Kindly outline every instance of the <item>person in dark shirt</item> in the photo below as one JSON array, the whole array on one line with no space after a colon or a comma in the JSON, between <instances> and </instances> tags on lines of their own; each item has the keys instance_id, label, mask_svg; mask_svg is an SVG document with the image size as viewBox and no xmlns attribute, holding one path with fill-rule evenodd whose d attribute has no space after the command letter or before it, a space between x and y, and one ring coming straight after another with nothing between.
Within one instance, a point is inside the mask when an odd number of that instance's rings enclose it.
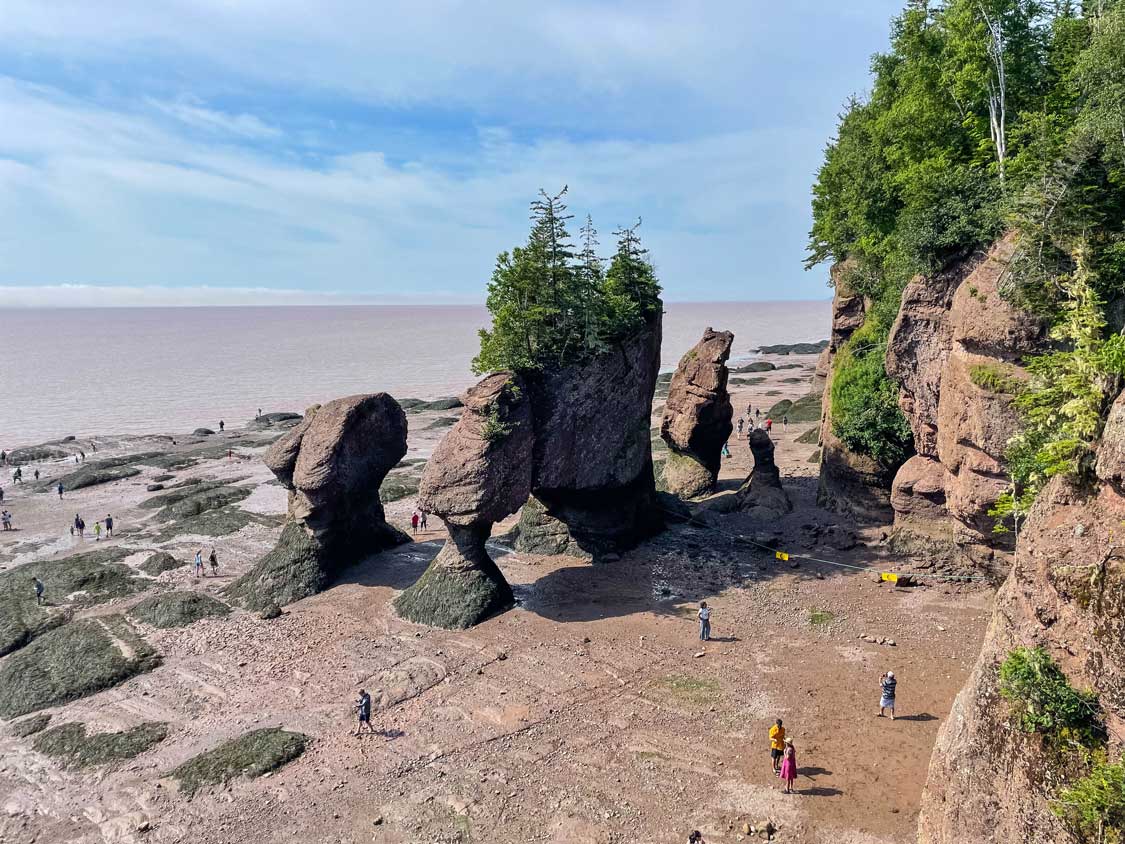
<instances>
[{"instance_id":1,"label":"person in dark shirt","mask_svg":"<svg viewBox=\"0 0 1125 844\"><path fill-rule=\"evenodd\" d=\"M37 577L33 577L35 595L36 597L37 605L42 605L44 590L45 589L44 585Z\"/></svg>"},{"instance_id":2,"label":"person in dark shirt","mask_svg":"<svg viewBox=\"0 0 1125 844\"><path fill-rule=\"evenodd\" d=\"M355 736L360 736L365 726L368 732L373 733L375 732L370 720L371 714L371 698L365 689L361 689L359 693L359 697L354 707L358 717L358 722Z\"/></svg>"}]
</instances>

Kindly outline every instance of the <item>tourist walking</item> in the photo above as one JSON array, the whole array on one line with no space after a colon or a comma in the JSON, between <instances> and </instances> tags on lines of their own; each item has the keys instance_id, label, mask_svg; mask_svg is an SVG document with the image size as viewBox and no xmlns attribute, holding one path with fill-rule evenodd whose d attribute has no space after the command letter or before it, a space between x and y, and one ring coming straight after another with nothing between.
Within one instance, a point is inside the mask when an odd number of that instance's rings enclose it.
<instances>
[{"instance_id":1,"label":"tourist walking","mask_svg":"<svg viewBox=\"0 0 1125 844\"><path fill-rule=\"evenodd\" d=\"M711 624L710 620L711 616L711 610L708 606L706 601L702 601L698 612L698 616L700 623L700 639L703 641L710 641Z\"/></svg>"},{"instance_id":2,"label":"tourist walking","mask_svg":"<svg viewBox=\"0 0 1125 844\"><path fill-rule=\"evenodd\" d=\"M209 555L209 562L214 576L217 577L219 564L215 548L213 546Z\"/></svg>"},{"instance_id":3,"label":"tourist walking","mask_svg":"<svg viewBox=\"0 0 1125 844\"><path fill-rule=\"evenodd\" d=\"M102 530L102 525L100 521L96 521L94 529L95 537L95 541L100 541Z\"/></svg>"},{"instance_id":4,"label":"tourist walking","mask_svg":"<svg viewBox=\"0 0 1125 844\"><path fill-rule=\"evenodd\" d=\"M371 723L371 697L365 689L360 689L359 696L354 708L358 718L357 728L354 734L356 737L360 736L365 726L369 733L374 733L375 731Z\"/></svg>"},{"instance_id":5,"label":"tourist walking","mask_svg":"<svg viewBox=\"0 0 1125 844\"><path fill-rule=\"evenodd\" d=\"M721 451L722 456L727 458L731 457L731 453L727 442L724 442Z\"/></svg>"},{"instance_id":6,"label":"tourist walking","mask_svg":"<svg viewBox=\"0 0 1125 844\"><path fill-rule=\"evenodd\" d=\"M772 428L772 418L767 418L763 424L763 428L767 435L771 434Z\"/></svg>"},{"instance_id":7,"label":"tourist walking","mask_svg":"<svg viewBox=\"0 0 1125 844\"><path fill-rule=\"evenodd\" d=\"M787 415L783 415L782 421L784 430L787 430L788 422L788 417Z\"/></svg>"},{"instance_id":8,"label":"tourist walking","mask_svg":"<svg viewBox=\"0 0 1125 844\"><path fill-rule=\"evenodd\" d=\"M795 750L792 740L787 738L785 741L785 748L781 765L780 774L781 779L785 784L784 793L792 793L792 787L797 775L797 762Z\"/></svg>"},{"instance_id":9,"label":"tourist walking","mask_svg":"<svg viewBox=\"0 0 1125 844\"><path fill-rule=\"evenodd\" d=\"M202 555L202 549L197 549L194 559L193 567L194 573L196 577L205 576Z\"/></svg>"},{"instance_id":10,"label":"tourist walking","mask_svg":"<svg viewBox=\"0 0 1125 844\"><path fill-rule=\"evenodd\" d=\"M37 467L34 471L34 478L37 482L38 481L40 477L40 472Z\"/></svg>"},{"instance_id":11,"label":"tourist walking","mask_svg":"<svg viewBox=\"0 0 1125 844\"><path fill-rule=\"evenodd\" d=\"M220 420L219 424L220 432L220 433L224 432L225 428L225 424L224 420Z\"/></svg>"},{"instance_id":12,"label":"tourist walking","mask_svg":"<svg viewBox=\"0 0 1125 844\"><path fill-rule=\"evenodd\" d=\"M884 717L885 710L890 709L890 718L893 722L895 718L895 702L897 682L893 671L889 671L880 677L880 683L881 693L879 717Z\"/></svg>"},{"instance_id":13,"label":"tourist walking","mask_svg":"<svg viewBox=\"0 0 1125 844\"><path fill-rule=\"evenodd\" d=\"M737 428L739 436L743 435L744 425L744 420L740 415L738 422Z\"/></svg>"},{"instance_id":14,"label":"tourist walking","mask_svg":"<svg viewBox=\"0 0 1125 844\"><path fill-rule=\"evenodd\" d=\"M23 483L23 478L22 467L17 467L13 472L12 477L13 483Z\"/></svg>"},{"instance_id":15,"label":"tourist walking","mask_svg":"<svg viewBox=\"0 0 1125 844\"><path fill-rule=\"evenodd\" d=\"M80 538L84 537L84 531L85 525L84 520L82 520L79 514L76 514L74 521L74 528Z\"/></svg>"},{"instance_id":16,"label":"tourist walking","mask_svg":"<svg viewBox=\"0 0 1125 844\"><path fill-rule=\"evenodd\" d=\"M422 531L427 530L428 515L425 510L420 510L420 517L419 526Z\"/></svg>"},{"instance_id":17,"label":"tourist walking","mask_svg":"<svg viewBox=\"0 0 1125 844\"><path fill-rule=\"evenodd\" d=\"M4 531L8 531L12 530L12 516L10 512L6 510L0 511L0 522Z\"/></svg>"},{"instance_id":18,"label":"tourist walking","mask_svg":"<svg viewBox=\"0 0 1125 844\"><path fill-rule=\"evenodd\" d=\"M3 502L4 496L4 492L2 487L0 487L0 504L4 503Z\"/></svg>"},{"instance_id":19,"label":"tourist walking","mask_svg":"<svg viewBox=\"0 0 1125 844\"><path fill-rule=\"evenodd\" d=\"M760 418L760 408L759 408L754 412L755 420L761 419Z\"/></svg>"},{"instance_id":20,"label":"tourist walking","mask_svg":"<svg viewBox=\"0 0 1125 844\"><path fill-rule=\"evenodd\" d=\"M6 451L0 450L0 464L6 464L7 460L7 455Z\"/></svg>"},{"instance_id":21,"label":"tourist walking","mask_svg":"<svg viewBox=\"0 0 1125 844\"><path fill-rule=\"evenodd\" d=\"M37 605L41 606L43 602L43 597L45 589L44 585L37 577L33 577L34 593L35 593Z\"/></svg>"},{"instance_id":22,"label":"tourist walking","mask_svg":"<svg viewBox=\"0 0 1125 844\"><path fill-rule=\"evenodd\" d=\"M113 537L114 521L112 515L107 513L107 515L104 521L107 537L108 538Z\"/></svg>"},{"instance_id":23,"label":"tourist walking","mask_svg":"<svg viewBox=\"0 0 1125 844\"><path fill-rule=\"evenodd\" d=\"M420 519L418 511L414 511L412 515L411 520L412 531L416 536L418 529Z\"/></svg>"},{"instance_id":24,"label":"tourist walking","mask_svg":"<svg viewBox=\"0 0 1125 844\"><path fill-rule=\"evenodd\" d=\"M704 840L700 831L696 830L689 834L688 844L705 844Z\"/></svg>"},{"instance_id":25,"label":"tourist walking","mask_svg":"<svg viewBox=\"0 0 1125 844\"><path fill-rule=\"evenodd\" d=\"M776 775L780 775L780 768L785 747L785 741L786 733L782 719L778 718L775 723L769 730L770 750L773 769Z\"/></svg>"},{"instance_id":26,"label":"tourist walking","mask_svg":"<svg viewBox=\"0 0 1125 844\"><path fill-rule=\"evenodd\" d=\"M57 493L60 500L63 498L64 492L64 487L61 481L57 485Z\"/></svg>"}]
</instances>

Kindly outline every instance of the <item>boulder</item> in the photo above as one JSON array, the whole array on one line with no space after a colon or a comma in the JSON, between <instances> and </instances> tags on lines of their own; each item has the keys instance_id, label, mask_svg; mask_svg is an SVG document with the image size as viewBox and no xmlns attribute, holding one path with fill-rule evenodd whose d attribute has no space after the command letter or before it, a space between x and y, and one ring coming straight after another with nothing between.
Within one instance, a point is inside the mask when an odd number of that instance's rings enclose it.
<instances>
[{"instance_id":1,"label":"boulder","mask_svg":"<svg viewBox=\"0 0 1125 844\"><path fill-rule=\"evenodd\" d=\"M192 435L202 437L211 436L215 434L214 430L204 427L200 427L193 430Z\"/></svg>"},{"instance_id":2,"label":"boulder","mask_svg":"<svg viewBox=\"0 0 1125 844\"><path fill-rule=\"evenodd\" d=\"M301 422L268 450L264 461L289 491L288 517L278 544L228 590L231 596L253 609L286 604L320 591L333 575L367 555L408 540L406 536L386 523L378 488L390 469L406 454L406 415L391 396L381 393L335 399Z\"/></svg>"},{"instance_id":3,"label":"boulder","mask_svg":"<svg viewBox=\"0 0 1125 844\"><path fill-rule=\"evenodd\" d=\"M721 449L731 435L733 410L727 388L728 371L726 364L734 337L731 332L717 332L707 327L701 340L683 356L672 380L661 423L661 436L670 449L663 475L667 491L689 499L713 491L721 464Z\"/></svg>"},{"instance_id":4,"label":"boulder","mask_svg":"<svg viewBox=\"0 0 1125 844\"><path fill-rule=\"evenodd\" d=\"M1011 727L1009 702L999 696L999 666L1016 647L1043 647L1075 688L1095 691L1112 736L1121 734L1125 721L1125 559L1120 544L1120 525L1125 522L1125 499L1114 481L1125 471L1120 445L1125 436L1125 415L1118 397L1097 452L1098 479L1091 487L1077 488L1061 477L1053 478L1040 494L1023 527L1010 571L996 598L992 619L974 670L939 731L921 804L918 839L921 844L948 844L970 840L1043 842L1057 844L1076 840L1052 810L1061 782L1081 772L1072 755L1052 749L1048 742ZM1120 739L1111 739L1110 758L1117 758Z\"/></svg>"},{"instance_id":5,"label":"boulder","mask_svg":"<svg viewBox=\"0 0 1125 844\"><path fill-rule=\"evenodd\" d=\"M532 482L534 431L530 400L525 381L513 373L503 372L488 376L465 394L463 415L436 448L423 473L419 487L418 506L444 520L451 536L421 578L394 601L399 613L410 620L448 628L466 628L513 603L512 590L484 547L494 523L517 511L531 494Z\"/></svg>"},{"instance_id":6,"label":"boulder","mask_svg":"<svg viewBox=\"0 0 1125 844\"><path fill-rule=\"evenodd\" d=\"M774 444L769 435L762 429L755 429L749 433L748 441L754 460L754 466L749 477L738 490L737 497L739 508L765 518L778 518L792 510L792 505L781 483L780 472L774 459Z\"/></svg>"}]
</instances>

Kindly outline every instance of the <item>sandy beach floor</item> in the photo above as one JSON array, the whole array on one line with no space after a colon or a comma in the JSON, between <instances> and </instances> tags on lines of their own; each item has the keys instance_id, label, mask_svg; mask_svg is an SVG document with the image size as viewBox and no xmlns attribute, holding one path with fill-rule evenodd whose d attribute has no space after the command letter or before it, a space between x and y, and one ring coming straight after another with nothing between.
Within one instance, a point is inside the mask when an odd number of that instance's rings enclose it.
<instances>
[{"instance_id":1,"label":"sandy beach floor","mask_svg":"<svg viewBox=\"0 0 1125 844\"><path fill-rule=\"evenodd\" d=\"M445 536L436 518L416 541L353 566L328 591L291 605L269 622L242 610L169 631L132 625L164 657L160 667L97 694L50 710L51 726L81 720L91 732L117 731L151 720L169 724L169 737L138 757L109 766L75 770L32 749L32 741L0 726L0 840L7 842L599 842L682 842L694 828L709 842L742 842L772 819L779 841L869 844L914 841L919 799L935 737L975 659L992 595L961 583L897 590L862 572L805 561L781 562L738 538L749 537L822 559L878 568L909 563L886 555L880 528L862 529L815 507L816 445L796 442L815 422L774 427L778 461L795 512L767 525L735 512L677 525L609 565L497 551L497 561L517 593L518 607L468 631L450 632L412 625L395 617L390 600L421 574ZM137 476L58 495L10 483L7 468L0 476L18 531L0 534L0 571L56 555L112 545L136 550L124 563L136 567L158 548L187 562L197 549L215 547L221 562L219 578L194 579L188 565L158 575L146 592L84 609L78 615L117 614L156 590L175 588L218 593L274 544L287 499L259 458L280 430L246 430L205 437L103 439L96 458L157 449L198 461L178 471L146 466ZM180 763L231 738L262 726L282 726L312 737L307 752L276 772L182 795L168 773ZM253 489L234 506L255 519L222 537L179 532L142 506L159 474L174 474L168 485L199 477ZM807 393L814 356L766 358L793 367L760 374L731 390L736 411ZM770 766L767 729L780 716L796 744L800 771L794 795L783 794ZM412 414L409 458L424 460L447 429L449 411ZM361 685L374 692L378 735L354 738L351 705ZM732 457L724 462L720 493L736 488L752 467L745 441L732 441ZM891 668L899 678L899 719L878 719L879 675ZM713 606L713 642L700 643L694 614L701 599ZM406 529L414 501L410 495L387 505L388 520ZM90 528L108 512L117 522L116 538L93 543ZM38 463L45 479L75 470L72 460ZM70 537L75 512L87 521L87 539Z\"/></svg>"}]
</instances>

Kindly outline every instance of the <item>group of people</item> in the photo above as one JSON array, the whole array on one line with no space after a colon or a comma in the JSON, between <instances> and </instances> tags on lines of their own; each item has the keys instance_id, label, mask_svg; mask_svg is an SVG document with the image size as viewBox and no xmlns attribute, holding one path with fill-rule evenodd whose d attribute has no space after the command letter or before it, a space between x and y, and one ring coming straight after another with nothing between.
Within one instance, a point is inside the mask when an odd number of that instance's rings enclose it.
<instances>
[{"instance_id":1,"label":"group of people","mask_svg":"<svg viewBox=\"0 0 1125 844\"><path fill-rule=\"evenodd\" d=\"M745 417L739 417L737 421L738 436L748 435L759 427L768 434L772 433L773 418L767 416L764 422L761 418L761 409L748 405ZM788 414L782 416L781 420L784 430L788 425Z\"/></svg>"},{"instance_id":2,"label":"group of people","mask_svg":"<svg viewBox=\"0 0 1125 844\"><path fill-rule=\"evenodd\" d=\"M193 563L193 572L196 577L206 577L202 552L202 547L195 552ZM216 551L213 546L208 557L208 561L211 568L213 577L217 577L219 565Z\"/></svg>"},{"instance_id":3,"label":"group of people","mask_svg":"<svg viewBox=\"0 0 1125 844\"><path fill-rule=\"evenodd\" d=\"M6 509L0 511L0 524L4 531L8 531L13 530L12 522L13 518L11 512Z\"/></svg>"},{"instance_id":4,"label":"group of people","mask_svg":"<svg viewBox=\"0 0 1125 844\"><path fill-rule=\"evenodd\" d=\"M104 532L107 538L112 538L114 529L114 519L112 515L107 513L105 519L96 521L94 527L95 541L100 541ZM86 523L80 514L75 514L74 520L71 526L70 532L72 536L76 535L83 539Z\"/></svg>"},{"instance_id":5,"label":"group of people","mask_svg":"<svg viewBox=\"0 0 1125 844\"><path fill-rule=\"evenodd\" d=\"M411 519L411 525L413 533L416 535L419 529L425 531L427 528L427 511L416 509L413 513Z\"/></svg>"}]
</instances>

